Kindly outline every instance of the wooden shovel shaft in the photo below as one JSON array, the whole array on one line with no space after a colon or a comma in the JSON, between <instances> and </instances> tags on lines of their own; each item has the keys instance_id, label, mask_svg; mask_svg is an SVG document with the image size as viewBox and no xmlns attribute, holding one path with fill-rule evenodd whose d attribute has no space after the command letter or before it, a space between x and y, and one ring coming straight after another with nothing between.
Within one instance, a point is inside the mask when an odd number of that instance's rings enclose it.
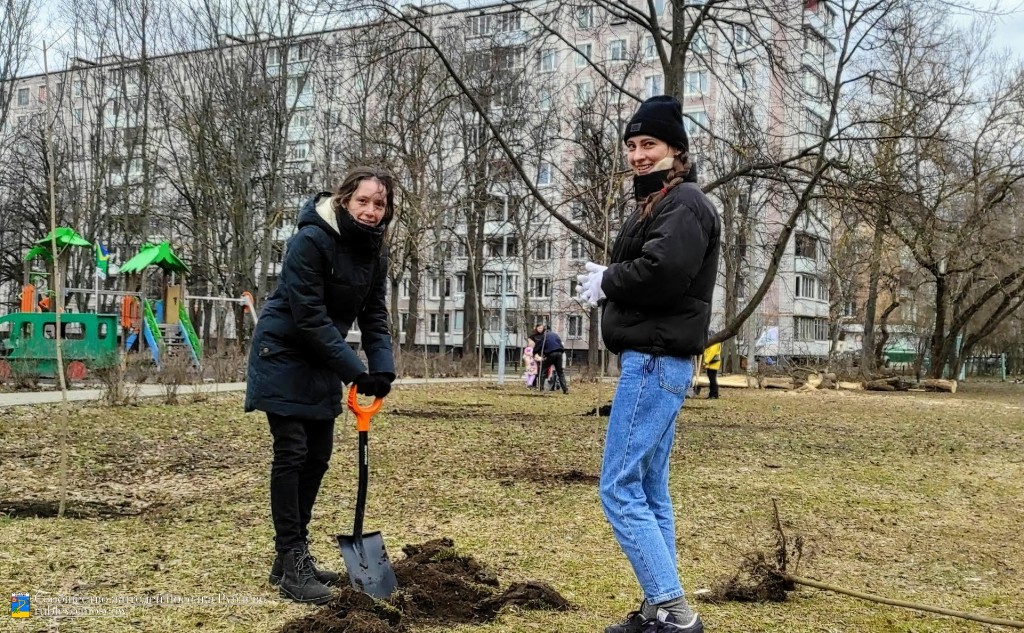
<instances>
[{"instance_id":1,"label":"wooden shovel shaft","mask_svg":"<svg viewBox=\"0 0 1024 633\"><path fill-rule=\"evenodd\" d=\"M783 577L794 583L824 590L830 591L873 602L943 615L989 624L1014 628L1024 628L1024 622L977 615L926 605L892 599L872 594L864 593L820 582L815 580L783 573Z\"/></svg>"}]
</instances>

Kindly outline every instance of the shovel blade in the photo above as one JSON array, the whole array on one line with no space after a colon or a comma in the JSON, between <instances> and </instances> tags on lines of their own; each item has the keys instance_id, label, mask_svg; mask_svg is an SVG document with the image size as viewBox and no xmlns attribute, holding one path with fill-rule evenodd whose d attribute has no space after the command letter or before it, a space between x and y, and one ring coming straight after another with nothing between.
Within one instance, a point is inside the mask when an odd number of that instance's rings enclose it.
<instances>
[{"instance_id":1,"label":"shovel blade","mask_svg":"<svg viewBox=\"0 0 1024 633\"><path fill-rule=\"evenodd\" d=\"M361 538L347 535L338 535L337 540L352 587L377 599L389 598L397 588L397 580L380 531L362 534Z\"/></svg>"}]
</instances>

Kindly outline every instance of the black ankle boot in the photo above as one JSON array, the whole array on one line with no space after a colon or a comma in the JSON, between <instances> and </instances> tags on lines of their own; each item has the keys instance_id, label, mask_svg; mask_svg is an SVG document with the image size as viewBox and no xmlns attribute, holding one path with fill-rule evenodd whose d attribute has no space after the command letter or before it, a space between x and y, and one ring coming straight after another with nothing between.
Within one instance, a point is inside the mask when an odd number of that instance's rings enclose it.
<instances>
[{"instance_id":1,"label":"black ankle boot","mask_svg":"<svg viewBox=\"0 0 1024 633\"><path fill-rule=\"evenodd\" d=\"M621 622L611 625L605 628L605 633L641 633L644 629L645 624L649 621L643 614L643 610L646 602L645 600L638 609L629 613Z\"/></svg>"},{"instance_id":2,"label":"black ankle boot","mask_svg":"<svg viewBox=\"0 0 1024 633\"><path fill-rule=\"evenodd\" d=\"M307 550L301 547L285 552L281 557L282 575L279 582L279 594L283 597L301 603L323 604L329 601L331 597L330 589L316 578L314 565L312 559Z\"/></svg>"},{"instance_id":3,"label":"black ankle boot","mask_svg":"<svg viewBox=\"0 0 1024 633\"><path fill-rule=\"evenodd\" d=\"M315 577L321 583L329 587L338 585L340 580L340 574L329 570L319 569L316 565L317 559L310 554L309 555L310 560L313 567ZM282 553L278 553L273 563L271 571L268 577L268 581L271 585L275 586L280 583L283 573ZM306 551L308 555L308 544Z\"/></svg>"}]
</instances>

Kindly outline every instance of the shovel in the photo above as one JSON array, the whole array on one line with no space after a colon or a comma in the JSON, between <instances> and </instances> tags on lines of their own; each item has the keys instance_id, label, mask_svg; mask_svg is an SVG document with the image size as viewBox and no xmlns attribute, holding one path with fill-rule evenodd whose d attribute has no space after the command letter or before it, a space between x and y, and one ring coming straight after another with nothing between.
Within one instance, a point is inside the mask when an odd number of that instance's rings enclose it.
<instances>
[{"instance_id":1,"label":"shovel","mask_svg":"<svg viewBox=\"0 0 1024 633\"><path fill-rule=\"evenodd\" d=\"M367 408L360 408L356 388L353 384L349 391L347 402L348 407L356 416L359 441L359 476L353 535L336 535L351 584L355 589L378 599L388 598L397 589L397 580L380 531L362 534L368 482L368 436L371 417L380 410L384 399L378 398Z\"/></svg>"}]
</instances>

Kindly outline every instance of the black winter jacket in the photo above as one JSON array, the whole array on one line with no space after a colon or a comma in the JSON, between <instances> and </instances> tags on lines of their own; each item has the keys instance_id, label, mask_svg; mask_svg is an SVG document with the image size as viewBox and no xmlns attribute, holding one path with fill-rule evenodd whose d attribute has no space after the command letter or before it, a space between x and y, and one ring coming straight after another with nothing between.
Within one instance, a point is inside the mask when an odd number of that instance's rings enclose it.
<instances>
[{"instance_id":1,"label":"black winter jacket","mask_svg":"<svg viewBox=\"0 0 1024 633\"><path fill-rule=\"evenodd\" d=\"M654 354L684 357L703 353L710 321L712 296L716 284L720 245L721 223L714 206L694 182L684 182L675 187L655 206L650 217L641 220L639 210L627 218L613 246L611 263L604 273L601 286L607 298L602 315L603 340L612 353L632 350Z\"/></svg>"},{"instance_id":2,"label":"black winter jacket","mask_svg":"<svg viewBox=\"0 0 1024 633\"><path fill-rule=\"evenodd\" d=\"M298 231L288 242L278 285L262 308L250 350L245 411L260 410L279 415L318 420L334 419L342 412L342 382L348 383L367 370L345 338L354 320L358 321L370 371L395 374L385 298L388 261L387 251L383 241L383 226L374 228L360 225L346 213L337 214L338 231L317 212L316 204L330 193L320 193L305 203L299 214Z\"/></svg>"},{"instance_id":3,"label":"black winter jacket","mask_svg":"<svg viewBox=\"0 0 1024 633\"><path fill-rule=\"evenodd\" d=\"M555 353L564 352L564 346L559 336L554 331L546 330L541 333L535 333L529 337L533 344L534 353L544 356Z\"/></svg>"}]
</instances>

